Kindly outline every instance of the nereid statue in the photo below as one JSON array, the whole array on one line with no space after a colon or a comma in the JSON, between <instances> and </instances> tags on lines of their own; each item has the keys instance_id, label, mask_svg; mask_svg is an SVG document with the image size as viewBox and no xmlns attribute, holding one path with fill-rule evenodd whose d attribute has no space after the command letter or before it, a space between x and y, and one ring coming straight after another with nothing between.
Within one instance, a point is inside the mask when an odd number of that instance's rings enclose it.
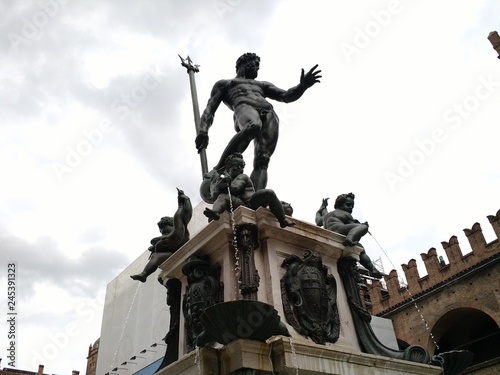
<instances>
[{"instance_id":1,"label":"nereid statue","mask_svg":"<svg viewBox=\"0 0 500 375\"><path fill-rule=\"evenodd\" d=\"M208 342L213 341L209 334L204 333L203 327L200 318L204 311L210 306L223 301L223 283L219 281L221 271L219 266L211 267L207 256L192 256L182 268L182 273L187 276L187 290L184 296L182 305L186 331L186 344L188 351L192 351L198 346L202 346Z\"/></svg>"},{"instance_id":2,"label":"nereid statue","mask_svg":"<svg viewBox=\"0 0 500 375\"><path fill-rule=\"evenodd\" d=\"M162 217L158 223L158 226L162 235L151 240L151 245L148 249L151 253L149 260L142 272L138 274L130 276L132 279L145 282L148 276L155 272L159 266L190 239L189 231L187 227L192 217L192 207L190 199L186 196L182 190L178 189L178 208L175 213L173 218L169 217Z\"/></svg>"},{"instance_id":3,"label":"nereid statue","mask_svg":"<svg viewBox=\"0 0 500 375\"><path fill-rule=\"evenodd\" d=\"M341 243L345 246L359 246L363 248L359 241L368 231L369 226L367 222L362 223L352 217L352 212L354 205L354 200L355 196L352 192L348 194L342 194L337 197L334 207L334 211L327 212L328 198L323 199L322 203L316 214L316 224L325 228L333 232L339 233L346 236L345 240ZM374 266L371 260L364 250L360 255L360 262L364 267L368 269L373 277L380 278L383 276Z\"/></svg>"},{"instance_id":4,"label":"nereid statue","mask_svg":"<svg viewBox=\"0 0 500 375\"><path fill-rule=\"evenodd\" d=\"M179 346L180 324L181 298L181 280L173 278L166 281L167 294L167 298L166 302L169 307L169 330L163 340L167 346L165 355L162 362L156 371L156 372L176 361L179 357Z\"/></svg>"},{"instance_id":5,"label":"nereid statue","mask_svg":"<svg viewBox=\"0 0 500 375\"><path fill-rule=\"evenodd\" d=\"M250 224L240 224L235 227L236 230L235 235L236 244L240 255L239 263L240 263L238 282L240 291L244 299L257 300L257 294L260 283L260 276L255 264L254 251L259 247L258 228L256 225Z\"/></svg>"},{"instance_id":6,"label":"nereid statue","mask_svg":"<svg viewBox=\"0 0 500 375\"><path fill-rule=\"evenodd\" d=\"M237 133L233 137L222 154L219 161L214 170L220 170L224 168L225 161L228 156L236 152L243 153L253 139L255 145L253 171L250 177L257 191L265 188L267 184L267 170L270 159L275 150L278 138L279 128L279 120L271 104L264 98L268 98L287 103L295 101L300 98L307 89L319 81L321 70L316 70L317 64L306 73L302 70L299 84L287 90L283 90L268 82L255 80L259 71L260 59L255 53L246 53L239 57L236 63L236 77L231 79L225 79L217 81L212 90L207 106L202 115L200 127L195 141L198 152L207 147L209 139L208 130L213 122L215 113L222 101L234 112L234 127Z\"/></svg>"}]
</instances>

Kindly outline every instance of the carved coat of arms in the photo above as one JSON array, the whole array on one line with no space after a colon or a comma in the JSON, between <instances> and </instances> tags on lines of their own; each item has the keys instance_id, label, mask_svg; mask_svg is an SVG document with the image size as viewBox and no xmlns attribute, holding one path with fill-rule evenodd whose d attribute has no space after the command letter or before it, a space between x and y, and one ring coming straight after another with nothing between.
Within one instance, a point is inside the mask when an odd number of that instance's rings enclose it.
<instances>
[{"instance_id":1,"label":"carved coat of arms","mask_svg":"<svg viewBox=\"0 0 500 375\"><path fill-rule=\"evenodd\" d=\"M281 281L281 289L284 312L288 323L293 326L296 331L303 335L311 338L315 343L322 344L329 342L335 343L338 339L340 330L340 323L336 301L336 283L335 278L327 273L327 269L323 266L321 256L309 250L305 250L302 259L294 255L288 257L282 262L282 267L286 267L286 272Z\"/></svg>"}]
</instances>

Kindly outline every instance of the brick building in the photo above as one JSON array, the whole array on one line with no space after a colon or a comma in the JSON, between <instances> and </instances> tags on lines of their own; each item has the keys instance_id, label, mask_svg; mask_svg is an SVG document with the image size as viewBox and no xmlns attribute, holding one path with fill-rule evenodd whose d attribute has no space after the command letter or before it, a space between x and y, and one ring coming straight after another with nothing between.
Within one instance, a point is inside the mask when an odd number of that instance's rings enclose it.
<instances>
[{"instance_id":1,"label":"brick building","mask_svg":"<svg viewBox=\"0 0 500 375\"><path fill-rule=\"evenodd\" d=\"M0 375L47 375L43 373L44 367L44 365L39 365L38 372L20 370L16 368L4 368L0 370Z\"/></svg>"},{"instance_id":2,"label":"brick building","mask_svg":"<svg viewBox=\"0 0 500 375\"><path fill-rule=\"evenodd\" d=\"M87 360L86 375L95 375L96 373L97 362L100 339L97 339L94 344L89 346Z\"/></svg>"},{"instance_id":3,"label":"brick building","mask_svg":"<svg viewBox=\"0 0 500 375\"><path fill-rule=\"evenodd\" d=\"M447 264L442 257L438 257L436 249L432 248L421 256L427 272L426 276L421 277L414 258L402 266L408 285L403 287L398 280L397 273L394 269L384 279L386 287L378 280L374 280L368 286L369 308L372 314L392 320L397 338L402 347L408 344L423 346L432 354L454 350L468 350L474 353L473 365L465 373L488 374L499 373L500 365L500 215L500 209L496 215L487 216L497 238L487 244L479 223L475 223L471 229L464 229L472 251L464 255L456 236L452 236L448 242L441 242L448 259Z\"/></svg>"},{"instance_id":4,"label":"brick building","mask_svg":"<svg viewBox=\"0 0 500 375\"><path fill-rule=\"evenodd\" d=\"M44 374L44 365L40 365L38 366L38 370L37 372L22 370L15 368L6 368L0 369L0 375L46 375L48 374ZM72 375L79 375L79 371L72 371Z\"/></svg>"}]
</instances>

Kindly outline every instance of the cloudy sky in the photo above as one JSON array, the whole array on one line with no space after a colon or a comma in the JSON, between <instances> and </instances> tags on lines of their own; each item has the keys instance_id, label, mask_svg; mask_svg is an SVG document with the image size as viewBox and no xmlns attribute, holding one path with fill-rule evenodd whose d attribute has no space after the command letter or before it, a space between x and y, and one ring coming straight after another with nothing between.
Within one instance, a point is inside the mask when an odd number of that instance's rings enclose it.
<instances>
[{"instance_id":1,"label":"cloudy sky","mask_svg":"<svg viewBox=\"0 0 500 375\"><path fill-rule=\"evenodd\" d=\"M298 84L301 71L318 63L324 78L294 103L274 105L281 121L279 144L270 164L268 187L294 206L294 218L314 223L314 215L323 198L331 197L331 210L336 195L353 191L356 195L355 218L369 221L372 235L363 241L370 257L382 259L386 273L416 257L421 275L426 275L419 256L434 246L445 257L440 243L457 234L464 253L471 251L462 230L480 221L488 242L495 238L486 217L500 210L500 172L498 165L500 62L487 37L490 31L500 28L500 4L492 0L456 1L270 1L230 0L188 1L110 1L48 0L15 2L1 1L0 78L0 286L1 314L0 335L2 366L9 366L7 276L9 264L16 263L16 367L34 371L41 362L48 373L69 374L73 369L85 373L87 347L99 337L105 285L146 249L150 238L157 235L156 223L160 216L172 215L176 207L176 186L186 191L195 206L201 201L198 192L202 172L194 144L195 133L189 79L177 55L190 56L201 70L195 75L201 111L216 80L233 77L236 58L249 50L262 56L259 78L286 89ZM231 112L221 105L210 132L209 167L214 166L233 131ZM244 154L251 167L252 150Z\"/></svg>"}]
</instances>

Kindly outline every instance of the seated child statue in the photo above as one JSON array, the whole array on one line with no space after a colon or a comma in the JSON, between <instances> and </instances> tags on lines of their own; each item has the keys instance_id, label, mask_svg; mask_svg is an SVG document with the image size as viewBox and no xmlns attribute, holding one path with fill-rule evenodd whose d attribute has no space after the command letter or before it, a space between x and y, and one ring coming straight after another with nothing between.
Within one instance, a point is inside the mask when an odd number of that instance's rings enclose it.
<instances>
[{"instance_id":1,"label":"seated child statue","mask_svg":"<svg viewBox=\"0 0 500 375\"><path fill-rule=\"evenodd\" d=\"M192 206L189 197L185 195L182 190L178 189L178 207L173 217L162 217L158 223L158 226L162 235L151 240L151 245L148 249L151 253L148 262L141 273L129 276L133 279L141 282L145 282L148 276L155 272L159 266L190 239L190 235L187 227L192 217Z\"/></svg>"},{"instance_id":2,"label":"seated child statue","mask_svg":"<svg viewBox=\"0 0 500 375\"><path fill-rule=\"evenodd\" d=\"M274 191L270 189L263 189L255 192L254 186L249 176L243 173L245 163L242 154L237 152L230 155L226 158L224 173L214 178L211 187L212 198L215 198L212 208L206 208L204 214L208 217L209 221L218 220L222 212L233 210L240 206L245 206L255 210L260 207L268 207L279 222L282 228L295 225L295 223L287 219L281 202L277 197Z\"/></svg>"},{"instance_id":3,"label":"seated child statue","mask_svg":"<svg viewBox=\"0 0 500 375\"><path fill-rule=\"evenodd\" d=\"M322 204L316 214L316 224L334 232L347 236L342 243L345 246L358 246L363 247L359 242L360 238L368 232L368 222L362 223L353 218L351 214L354 206L354 199L355 197L353 193L339 195L335 201L334 210L330 212L327 211L328 202L328 198L323 199ZM360 262L365 268L369 270L373 277L380 278L383 276L374 266L371 260L364 250L360 255Z\"/></svg>"}]
</instances>

